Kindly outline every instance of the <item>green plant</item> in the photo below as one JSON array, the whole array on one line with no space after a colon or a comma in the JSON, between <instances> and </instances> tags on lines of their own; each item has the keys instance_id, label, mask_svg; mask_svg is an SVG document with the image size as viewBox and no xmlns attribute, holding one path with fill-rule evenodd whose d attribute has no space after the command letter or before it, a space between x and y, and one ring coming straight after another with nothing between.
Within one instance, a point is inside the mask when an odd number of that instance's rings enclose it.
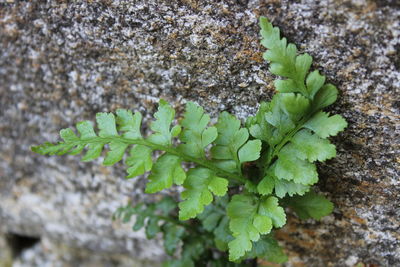
<instances>
[{"instance_id":1,"label":"green plant","mask_svg":"<svg viewBox=\"0 0 400 267\"><path fill-rule=\"evenodd\" d=\"M90 121L79 122L76 126L79 136L71 129L64 129L59 132L63 141L56 144L47 143L31 148L35 152L45 155L78 154L87 149L82 161L89 161L99 157L106 144L109 149L103 161L103 165L112 165L122 160L128 148L129 153L124 160L127 167L127 179L149 172L145 193L157 193L175 184L184 186L179 204L169 196L156 203L131 205L119 209L114 216L127 221L136 216L135 230L145 227L146 236L151 239L159 232L163 233L166 253L176 257L178 247L182 247L181 257L166 261L165 266L191 266L208 264L208 266L241 266L241 261L261 258L278 263L286 261L286 256L273 237L272 230L284 226L286 222L284 207L291 207L301 219L313 218L318 219L332 212L333 204L322 196L313 192L311 188L318 180L315 162L327 160L336 156L335 146L326 139L335 135L348 125L340 115L331 115L321 110L336 101L338 90L331 84L325 82L325 77L316 70L309 72L313 57L307 54L298 54L296 46L281 38L279 29L271 25L264 16L260 20L263 47L268 48L263 57L270 62L270 72L285 79L277 79L274 83L278 92L270 102L262 102L256 115L248 118L244 126L231 114L222 111L215 126L209 126L210 118L201 107L188 101L182 121L174 124L175 110L162 99L150 128L153 132L149 137L143 137L140 130L142 117L140 113L121 109L116 111L116 116L111 113L97 113L96 119L99 130L97 135ZM164 151L154 162L154 150ZM192 163L186 171L181 162Z\"/></svg>"}]
</instances>

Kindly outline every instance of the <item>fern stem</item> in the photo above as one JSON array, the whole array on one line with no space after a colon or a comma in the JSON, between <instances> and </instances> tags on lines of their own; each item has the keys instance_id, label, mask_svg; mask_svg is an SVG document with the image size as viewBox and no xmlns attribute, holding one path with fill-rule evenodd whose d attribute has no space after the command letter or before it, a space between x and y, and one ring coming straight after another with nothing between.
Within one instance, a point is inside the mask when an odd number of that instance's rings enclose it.
<instances>
[{"instance_id":1,"label":"fern stem","mask_svg":"<svg viewBox=\"0 0 400 267\"><path fill-rule=\"evenodd\" d=\"M192 230L190 226L190 225L184 223L178 220L174 219L170 217L159 215L154 215L152 216L159 218L157 219L163 220L170 223L181 226L190 231Z\"/></svg>"},{"instance_id":2,"label":"fern stem","mask_svg":"<svg viewBox=\"0 0 400 267\"><path fill-rule=\"evenodd\" d=\"M180 152L176 149L172 147L161 146L157 144L152 143L146 140L137 140L143 142L142 144L158 150L161 150L174 155L181 157L184 161L189 162L193 162L197 164L205 167L211 170L212 170L218 174L223 176L226 178L244 183L246 182L246 179L242 176L231 173L230 173L219 168L207 160L195 158L184 154Z\"/></svg>"},{"instance_id":3,"label":"fern stem","mask_svg":"<svg viewBox=\"0 0 400 267\"><path fill-rule=\"evenodd\" d=\"M137 144L138 145L143 145L151 148L154 150L160 150L170 154L175 155L183 159L183 161L195 163L199 165L207 168L213 171L218 175L222 176L230 180L238 181L242 183L246 183L248 181L243 176L232 173L226 171L221 169L213 164L208 160L200 159L189 156L179 151L175 148L170 146L165 146L153 143L144 139L131 139L118 136L111 137L96 137L83 141L85 142L76 141L77 145L81 144L96 143L103 143L103 144L117 141L120 142L131 145Z\"/></svg>"},{"instance_id":4,"label":"fern stem","mask_svg":"<svg viewBox=\"0 0 400 267\"><path fill-rule=\"evenodd\" d=\"M310 118L314 113L310 113L302 119L299 123L291 132L287 134L283 140L274 148L272 155L269 159L268 166L274 158L277 157L280 151L283 147L285 145L289 142L290 142L293 137L304 125Z\"/></svg>"}]
</instances>

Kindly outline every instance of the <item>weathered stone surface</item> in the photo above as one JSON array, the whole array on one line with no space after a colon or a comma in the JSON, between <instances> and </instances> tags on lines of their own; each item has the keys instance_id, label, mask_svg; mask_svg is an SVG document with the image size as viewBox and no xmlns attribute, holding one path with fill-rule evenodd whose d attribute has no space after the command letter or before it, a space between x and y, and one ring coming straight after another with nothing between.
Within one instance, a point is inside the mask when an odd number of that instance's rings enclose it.
<instances>
[{"instance_id":1,"label":"weathered stone surface","mask_svg":"<svg viewBox=\"0 0 400 267\"><path fill-rule=\"evenodd\" d=\"M82 263L80 254L71 252L75 248L85 255L95 254L93 264L104 263L124 266L124 257L129 256L140 264L142 260L160 261L163 257L162 249L157 242L147 241L143 235L110 220L111 213L131 197L138 201L148 197L141 194L145 179L125 181L123 167L101 168L98 163L81 163L77 157L43 157L31 154L28 147L49 140L55 142L58 130L83 119L92 119L97 111L112 111L119 107L138 109L145 114L152 114L159 97L169 100L180 110L185 100L195 100L213 114L225 109L243 118L254 113L260 100L267 99L273 94L272 77L261 57L257 21L259 15L267 16L282 29L285 36L314 57L314 67L319 68L341 91L341 98L331 111L345 115L350 127L334 141L338 148L337 158L319 166L321 180L318 186L336 205L335 213L319 222L311 221L301 222L291 215L288 225L277 234L290 256L289 266L353 266L358 263L386 266L400 265L399 139L400 45L400 11L398 1L355 0L351 1L274 1L242 0L221 2L211 1L149 1L47 1L0 3L0 227L2 232L41 237L42 242L30 250L49 262ZM72 248L65 259L58 258L64 246ZM23 265L29 257L29 253L17 261ZM40 252L50 244L62 244L50 246L47 253ZM110 254L123 256L110 259Z\"/></svg>"}]
</instances>

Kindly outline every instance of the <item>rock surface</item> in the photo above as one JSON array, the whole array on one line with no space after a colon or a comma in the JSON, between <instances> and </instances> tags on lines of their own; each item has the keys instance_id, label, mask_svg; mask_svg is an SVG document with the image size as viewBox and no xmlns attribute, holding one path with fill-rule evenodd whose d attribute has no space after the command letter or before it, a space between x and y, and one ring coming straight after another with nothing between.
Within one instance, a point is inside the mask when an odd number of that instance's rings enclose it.
<instances>
[{"instance_id":1,"label":"rock surface","mask_svg":"<svg viewBox=\"0 0 400 267\"><path fill-rule=\"evenodd\" d=\"M226 109L242 118L254 113L260 100L268 100L273 93L272 77L267 71L268 65L262 60L257 21L259 15L268 16L290 41L314 57L314 67L319 69L341 90L341 97L331 111L342 114L349 123L349 129L333 140L339 149L337 158L319 166L320 180L318 186L336 205L334 213L319 222L311 221L301 222L294 216L290 216L288 225L278 232L279 240L284 244L290 259L286 266L400 266L400 230L399 168L400 128L399 116L400 98L400 5L396 0L275 1L247 0L225 1L159 1L75 1L59 1L0 1L0 232L40 238L40 242L21 254L14 266L44 266L45 262L58 266L134 266L129 258L139 265L150 266L165 256L159 242L146 240L142 232L132 232L129 226L111 222L110 217L117 207L125 204L132 197L138 201L148 197L142 194L144 179L125 181L123 167L100 167L100 161L93 163L80 163L78 157L43 157L31 154L29 147L46 141L56 141L58 129L67 127L82 119L93 119L95 112L112 111L119 107L141 110L145 114L153 114L158 98L165 98L181 111L185 100L195 100L213 114ZM91 255L92 263L81 255Z\"/></svg>"}]
</instances>

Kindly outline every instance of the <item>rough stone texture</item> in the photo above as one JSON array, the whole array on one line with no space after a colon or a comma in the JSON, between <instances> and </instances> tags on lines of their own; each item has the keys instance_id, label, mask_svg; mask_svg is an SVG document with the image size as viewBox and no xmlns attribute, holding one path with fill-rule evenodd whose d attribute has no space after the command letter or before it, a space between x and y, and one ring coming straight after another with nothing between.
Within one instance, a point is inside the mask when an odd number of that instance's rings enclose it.
<instances>
[{"instance_id":1,"label":"rough stone texture","mask_svg":"<svg viewBox=\"0 0 400 267\"><path fill-rule=\"evenodd\" d=\"M15 266L44 266L45 262L58 266L125 266L128 256L139 264L145 260L160 261L163 257L162 249L156 241L147 241L142 233L131 232L128 226L110 222L112 211L132 197L138 201L148 197L141 194L145 179L125 181L122 166L110 168L100 167L98 163L80 163L78 157L43 157L31 154L28 147L48 140L55 141L59 129L70 126L81 119L92 119L97 111L112 111L119 107L138 109L145 114L152 114L159 97L169 100L180 110L185 100L195 100L213 114L226 109L242 118L254 113L260 100L267 99L273 94L272 77L261 57L257 21L259 15L269 16L289 40L314 57L314 67L318 68L341 90L341 97L332 111L343 115L349 122L348 130L333 140L339 149L337 158L319 166L320 180L318 186L336 205L335 213L319 222L311 221L301 222L291 215L288 225L277 234L290 256L289 266L353 266L358 263L373 266L400 266L399 140L400 46L400 6L397 0L305 1L190 1L115 1L47 1L0 1L0 232L40 237L41 242L22 254ZM92 255L93 263L81 255Z\"/></svg>"}]
</instances>

